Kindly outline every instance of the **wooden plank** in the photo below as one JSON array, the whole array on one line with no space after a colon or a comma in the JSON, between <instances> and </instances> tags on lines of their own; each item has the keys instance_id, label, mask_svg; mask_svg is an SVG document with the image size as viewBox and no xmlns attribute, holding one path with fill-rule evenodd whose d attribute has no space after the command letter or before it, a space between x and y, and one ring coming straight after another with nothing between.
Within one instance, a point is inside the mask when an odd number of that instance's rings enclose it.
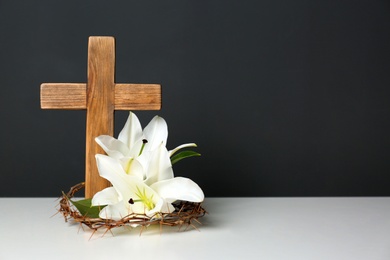
<instances>
[{"instance_id":1,"label":"wooden plank","mask_svg":"<svg viewBox=\"0 0 390 260\"><path fill-rule=\"evenodd\" d=\"M40 93L41 107L43 109L70 109L68 110L86 109L86 83L41 83Z\"/></svg>"},{"instance_id":2,"label":"wooden plank","mask_svg":"<svg viewBox=\"0 0 390 260\"><path fill-rule=\"evenodd\" d=\"M43 83L41 86L41 109L60 109L79 110L87 108L87 84L83 83ZM161 110L161 85L157 84L115 84L115 99L114 110Z\"/></svg>"},{"instance_id":3,"label":"wooden plank","mask_svg":"<svg viewBox=\"0 0 390 260\"><path fill-rule=\"evenodd\" d=\"M99 176L95 156L97 154L104 154L104 152L97 144L94 139L98 136L103 135L109 135L113 136L114 132L114 107L115 85L114 81L115 67L115 43L113 37L90 37L88 51L88 73L87 96L86 150L86 185L85 194L86 198L91 198L97 192L109 186L109 182Z\"/></svg>"},{"instance_id":4,"label":"wooden plank","mask_svg":"<svg viewBox=\"0 0 390 260\"><path fill-rule=\"evenodd\" d=\"M115 91L115 110L161 110L161 85L157 84L116 84Z\"/></svg>"}]
</instances>

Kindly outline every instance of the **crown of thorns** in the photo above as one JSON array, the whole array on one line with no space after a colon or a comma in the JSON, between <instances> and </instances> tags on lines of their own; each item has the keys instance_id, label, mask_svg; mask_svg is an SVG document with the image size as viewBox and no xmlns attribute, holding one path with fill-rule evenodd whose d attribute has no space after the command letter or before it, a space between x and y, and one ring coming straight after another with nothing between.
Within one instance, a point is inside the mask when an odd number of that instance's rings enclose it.
<instances>
[{"instance_id":1,"label":"crown of thorns","mask_svg":"<svg viewBox=\"0 0 390 260\"><path fill-rule=\"evenodd\" d=\"M133 227L140 226L142 227L141 232L146 227L150 225L171 226L179 226L179 231L184 225L186 229L190 226L197 229L193 222L201 224L198 219L202 217L207 213L200 203L197 203L185 201L177 201L172 204L176 210L170 213L156 213L154 216L150 217L145 214L138 214L133 213L126 216L119 220L96 218L92 218L82 215L71 203L70 199L74 197L74 194L85 187L85 183L80 183L70 188L68 192L60 197L60 207L59 211L64 217L66 222L72 220L88 227L95 232L100 229L106 229L105 233L113 228L127 226Z\"/></svg>"}]
</instances>

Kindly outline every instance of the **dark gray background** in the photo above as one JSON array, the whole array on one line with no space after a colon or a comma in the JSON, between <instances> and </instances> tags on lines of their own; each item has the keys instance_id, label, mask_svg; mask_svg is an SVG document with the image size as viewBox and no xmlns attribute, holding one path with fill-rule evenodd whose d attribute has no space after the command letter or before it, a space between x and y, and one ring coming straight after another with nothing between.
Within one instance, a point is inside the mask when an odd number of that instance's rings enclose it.
<instances>
[{"instance_id":1,"label":"dark gray background","mask_svg":"<svg viewBox=\"0 0 390 260\"><path fill-rule=\"evenodd\" d=\"M193 0L107 1L0 0L0 122L1 196L57 196L72 185L84 180L85 112L40 110L39 87L42 82L86 82L88 36L94 35L110 35L116 38L117 67L116 81L130 83L161 83L163 87L163 107L162 111L136 112L144 126L156 113L167 120L169 128L168 149L185 142L196 142L203 157L187 159L174 166L176 175L187 176L198 182L208 196L390 196L390 154L389 87L390 5L388 0L345 1L219 0L197 1ZM116 135L124 124L127 112L116 112Z\"/></svg>"}]
</instances>

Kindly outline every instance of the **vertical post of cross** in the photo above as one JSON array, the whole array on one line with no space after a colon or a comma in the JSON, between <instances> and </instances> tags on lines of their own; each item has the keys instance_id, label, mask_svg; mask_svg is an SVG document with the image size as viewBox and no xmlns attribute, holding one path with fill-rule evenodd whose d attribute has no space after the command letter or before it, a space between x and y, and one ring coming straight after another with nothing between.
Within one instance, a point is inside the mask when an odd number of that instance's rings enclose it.
<instances>
[{"instance_id":1,"label":"vertical post of cross","mask_svg":"<svg viewBox=\"0 0 390 260\"><path fill-rule=\"evenodd\" d=\"M105 152L97 145L94 139L100 135L109 135L113 136L114 132L115 74L115 43L113 37L90 37L88 48L88 72L87 95L87 108L86 131L86 181L85 191L86 197L92 197L98 191L108 186L108 182L99 176L95 158L96 154Z\"/></svg>"}]
</instances>

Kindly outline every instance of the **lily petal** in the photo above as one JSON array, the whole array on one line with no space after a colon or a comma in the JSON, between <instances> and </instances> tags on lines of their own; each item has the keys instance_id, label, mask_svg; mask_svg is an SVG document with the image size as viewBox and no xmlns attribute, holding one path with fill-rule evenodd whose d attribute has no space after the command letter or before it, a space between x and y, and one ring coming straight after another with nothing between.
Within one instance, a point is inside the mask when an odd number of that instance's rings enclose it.
<instances>
[{"instance_id":1,"label":"lily petal","mask_svg":"<svg viewBox=\"0 0 390 260\"><path fill-rule=\"evenodd\" d=\"M130 148L134 146L135 142L142 139L142 134L143 136L142 129L141 125L139 121L139 120L135 114L129 111L129 115L124 127L121 131L118 136L118 140L119 140L125 144L126 146Z\"/></svg>"},{"instance_id":2,"label":"lily petal","mask_svg":"<svg viewBox=\"0 0 390 260\"><path fill-rule=\"evenodd\" d=\"M195 182L190 179L182 177L176 177L176 178L160 181L153 184L150 187L154 190L163 198L168 202L172 202L176 200L182 200L192 202L202 202L204 199L204 194L202 190Z\"/></svg>"},{"instance_id":3,"label":"lily petal","mask_svg":"<svg viewBox=\"0 0 390 260\"><path fill-rule=\"evenodd\" d=\"M128 175L132 175L137 177L141 180L144 180L146 177L144 170L141 164L138 160L131 157L124 157L120 159L119 160L124 170Z\"/></svg>"},{"instance_id":4,"label":"lily petal","mask_svg":"<svg viewBox=\"0 0 390 260\"><path fill-rule=\"evenodd\" d=\"M108 187L99 192L97 192L94 196L92 200L92 206L100 206L112 204L115 204L119 202L118 199L118 194L115 189L114 187Z\"/></svg>"},{"instance_id":5,"label":"lily petal","mask_svg":"<svg viewBox=\"0 0 390 260\"><path fill-rule=\"evenodd\" d=\"M144 129L143 131L145 139L148 141L146 147L148 150L152 150L156 149L162 142L165 146L166 145L168 134L168 128L165 120L159 116L155 116Z\"/></svg>"},{"instance_id":6,"label":"lily petal","mask_svg":"<svg viewBox=\"0 0 390 260\"><path fill-rule=\"evenodd\" d=\"M147 179L145 180L145 184L150 185L156 182L168 179L172 179L174 176L171 162L169 156L169 154L164 144L162 142L159 147L150 154L149 168L146 171L147 175Z\"/></svg>"},{"instance_id":7,"label":"lily petal","mask_svg":"<svg viewBox=\"0 0 390 260\"><path fill-rule=\"evenodd\" d=\"M155 191L138 179L133 177L131 184L129 186L129 190L130 188L132 194L130 198L135 202L131 204L131 208L132 212L142 214L148 214L148 212L155 209L158 203L161 198L160 197Z\"/></svg>"},{"instance_id":8,"label":"lily petal","mask_svg":"<svg viewBox=\"0 0 390 260\"><path fill-rule=\"evenodd\" d=\"M135 142L130 148L129 146L129 151L128 155L134 157L136 157L140 155L141 150L143 150L142 146L143 147L144 146L143 141L144 140L140 139L136 141Z\"/></svg>"},{"instance_id":9,"label":"lily petal","mask_svg":"<svg viewBox=\"0 0 390 260\"><path fill-rule=\"evenodd\" d=\"M172 204L161 198L160 198L156 205L156 207L148 212L147 215L149 217L153 217L158 215L158 213L172 213L175 209L172 205Z\"/></svg>"},{"instance_id":10,"label":"lily petal","mask_svg":"<svg viewBox=\"0 0 390 260\"><path fill-rule=\"evenodd\" d=\"M110 181L113 186L118 193L119 197L118 198L119 201L125 199L125 200L130 198L131 194L130 190L128 188L129 176L127 175L119 161L115 159L105 155L98 154L95 156L97 163L98 170L100 176Z\"/></svg>"},{"instance_id":11,"label":"lily petal","mask_svg":"<svg viewBox=\"0 0 390 260\"><path fill-rule=\"evenodd\" d=\"M179 150L183 148L190 147L196 147L198 146L194 143L186 143L188 144L184 144L180 145L172 150L169 151L169 155L170 157Z\"/></svg>"},{"instance_id":12,"label":"lily petal","mask_svg":"<svg viewBox=\"0 0 390 260\"><path fill-rule=\"evenodd\" d=\"M127 216L132 213L131 212L130 207L126 205L123 201L119 201L118 203L110 205L108 205L102 209L99 213L99 217L103 219L108 219L119 220Z\"/></svg>"},{"instance_id":13,"label":"lily petal","mask_svg":"<svg viewBox=\"0 0 390 260\"><path fill-rule=\"evenodd\" d=\"M125 156L130 153L129 152L129 148L122 142L110 136L106 135L103 135L96 137L95 140L104 151L111 157L118 159Z\"/></svg>"}]
</instances>

